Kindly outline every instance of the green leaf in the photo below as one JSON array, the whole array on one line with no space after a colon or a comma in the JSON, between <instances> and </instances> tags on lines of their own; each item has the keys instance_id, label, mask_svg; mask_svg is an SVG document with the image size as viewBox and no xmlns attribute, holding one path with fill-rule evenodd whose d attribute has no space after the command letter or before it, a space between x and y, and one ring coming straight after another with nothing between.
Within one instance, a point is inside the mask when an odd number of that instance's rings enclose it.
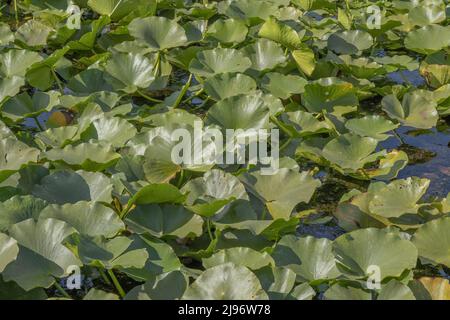
<instances>
[{"instance_id":1,"label":"green leaf","mask_svg":"<svg viewBox=\"0 0 450 320\"><path fill-rule=\"evenodd\" d=\"M192 60L189 66L189 70L190 72L203 77L210 77L221 73L244 72L253 65L249 58L244 55L241 51L235 49L217 48L216 49L204 50L197 53L196 58Z\"/></svg>"},{"instance_id":2,"label":"green leaf","mask_svg":"<svg viewBox=\"0 0 450 320\"><path fill-rule=\"evenodd\" d=\"M442 264L448 267L450 266L450 218L442 218L440 219L436 219L426 223L419 228L414 234L412 241L418 249L420 257L426 262L430 262L434 264Z\"/></svg>"},{"instance_id":3,"label":"green leaf","mask_svg":"<svg viewBox=\"0 0 450 320\"><path fill-rule=\"evenodd\" d=\"M292 28L286 24L282 23L271 17L263 24L258 34L260 37L272 40L290 49L298 49L301 45L301 41L302 37Z\"/></svg>"},{"instance_id":4,"label":"green leaf","mask_svg":"<svg viewBox=\"0 0 450 320\"><path fill-rule=\"evenodd\" d=\"M204 85L204 89L207 94L214 100L219 101L230 97L239 95L244 94L249 94L255 91L257 86L255 81L250 77L244 74L238 73L225 73L221 74L218 74L205 80Z\"/></svg>"},{"instance_id":5,"label":"green leaf","mask_svg":"<svg viewBox=\"0 0 450 320\"><path fill-rule=\"evenodd\" d=\"M241 180L251 194L255 195L266 207L273 219L277 219L282 218L288 220L295 206L301 202L309 202L316 188L320 186L320 181L315 179L307 172L298 173L298 171L284 168L278 170L276 174L272 175L263 175L260 171L242 175Z\"/></svg>"},{"instance_id":6,"label":"green leaf","mask_svg":"<svg viewBox=\"0 0 450 320\"><path fill-rule=\"evenodd\" d=\"M152 278L142 285L135 287L127 293L125 300L171 300L180 299L183 295L188 285L188 279L181 271L173 271L171 272L165 273Z\"/></svg>"},{"instance_id":7,"label":"green leaf","mask_svg":"<svg viewBox=\"0 0 450 320\"><path fill-rule=\"evenodd\" d=\"M413 269L416 265L418 253L416 247L410 241L402 239L397 233L392 233L387 230L370 228L353 231L345 234L337 238L333 244L333 248L337 261L338 267L342 273L351 278L358 278L362 279L370 275L374 266L379 268L381 281L387 277L398 277L406 270Z\"/></svg>"},{"instance_id":8,"label":"green leaf","mask_svg":"<svg viewBox=\"0 0 450 320\"><path fill-rule=\"evenodd\" d=\"M402 102L399 101L395 95L389 95L384 97L381 103L383 109L390 117L399 121L404 125L422 129L428 129L435 126L439 117L436 107L437 107L436 103L427 99L422 95L417 92L413 92L411 93L406 93L403 98Z\"/></svg>"},{"instance_id":9,"label":"green leaf","mask_svg":"<svg viewBox=\"0 0 450 320\"><path fill-rule=\"evenodd\" d=\"M43 178L40 183L35 185L32 190L32 194L49 202L62 205L66 203L76 203L80 201L96 201L109 203L112 199L111 194L113 186L108 177L101 173L97 173L82 171L58 170Z\"/></svg>"},{"instance_id":10,"label":"green leaf","mask_svg":"<svg viewBox=\"0 0 450 320\"><path fill-rule=\"evenodd\" d=\"M139 205L128 214L126 219L126 223L135 233L148 233L155 237L172 236L180 238L200 236L203 232L203 219L182 207L183 206L171 205Z\"/></svg>"},{"instance_id":11,"label":"green leaf","mask_svg":"<svg viewBox=\"0 0 450 320\"><path fill-rule=\"evenodd\" d=\"M21 287L27 291L37 287L41 287L48 288L54 281L54 277L61 277L65 274L70 266L80 266L81 262L75 257L71 251L61 244L63 240L76 231L71 228L65 223L61 221L53 219L41 219L36 222L32 219L29 219L16 224L10 228L9 233L19 244L19 253L16 260L7 266L3 273L3 277L5 281L13 280L18 283Z\"/></svg>"},{"instance_id":12,"label":"green leaf","mask_svg":"<svg viewBox=\"0 0 450 320\"><path fill-rule=\"evenodd\" d=\"M182 46L187 44L187 38L184 29L174 21L163 17L148 17L144 18L139 18L135 19L127 26L130 33L134 38L143 42L150 48L155 51Z\"/></svg>"},{"instance_id":13,"label":"green leaf","mask_svg":"<svg viewBox=\"0 0 450 320\"><path fill-rule=\"evenodd\" d=\"M429 25L413 31L408 33L404 41L404 44L407 49L424 54L431 54L447 47L450 45L450 28L438 25Z\"/></svg>"},{"instance_id":14,"label":"green leaf","mask_svg":"<svg viewBox=\"0 0 450 320\"><path fill-rule=\"evenodd\" d=\"M273 266L274 262L272 258L269 254L265 253L261 253L255 250L249 248L241 247L236 247L219 251L208 258L203 258L203 266L207 269L220 265L227 263L233 263L237 265L241 265L246 267L252 270L256 270L264 267L269 265Z\"/></svg>"},{"instance_id":15,"label":"green leaf","mask_svg":"<svg viewBox=\"0 0 450 320\"><path fill-rule=\"evenodd\" d=\"M7 265L13 261L16 260L19 250L19 248L16 240L10 237L3 233L0 233L0 274L4 270Z\"/></svg>"},{"instance_id":16,"label":"green leaf","mask_svg":"<svg viewBox=\"0 0 450 320\"><path fill-rule=\"evenodd\" d=\"M74 204L67 203L63 205L57 205L55 204L47 206L39 215L40 219L51 218L63 221L82 234L94 237L97 236L103 236L109 238L114 236L125 227L117 214L111 209L99 203L92 203L84 201L81 201Z\"/></svg>"},{"instance_id":17,"label":"green leaf","mask_svg":"<svg viewBox=\"0 0 450 320\"><path fill-rule=\"evenodd\" d=\"M309 236L302 238L297 238L291 234L283 237L276 245L272 254L276 264L279 267L285 267L290 269L295 272L302 281L320 281L337 278L340 274L335 263L335 258L332 252L332 242L325 238L319 239Z\"/></svg>"},{"instance_id":18,"label":"green leaf","mask_svg":"<svg viewBox=\"0 0 450 320\"><path fill-rule=\"evenodd\" d=\"M244 41L246 37L248 32L248 28L243 20L232 19L228 19L224 20L221 19L217 20L208 28L207 35L212 38L222 43L239 43Z\"/></svg>"},{"instance_id":19,"label":"green leaf","mask_svg":"<svg viewBox=\"0 0 450 320\"><path fill-rule=\"evenodd\" d=\"M267 299L267 295L262 288L257 276L244 266L239 266L232 263L228 263L213 267L204 271L186 291L182 298L185 300L256 300Z\"/></svg>"}]
</instances>

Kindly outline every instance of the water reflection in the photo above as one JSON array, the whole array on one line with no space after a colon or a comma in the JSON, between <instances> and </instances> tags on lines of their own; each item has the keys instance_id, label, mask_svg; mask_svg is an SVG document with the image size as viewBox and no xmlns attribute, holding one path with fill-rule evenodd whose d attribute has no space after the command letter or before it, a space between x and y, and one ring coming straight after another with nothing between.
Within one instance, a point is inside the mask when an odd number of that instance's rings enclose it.
<instances>
[{"instance_id":1,"label":"water reflection","mask_svg":"<svg viewBox=\"0 0 450 320\"><path fill-rule=\"evenodd\" d=\"M431 180L430 187L427 194L441 197L446 196L450 191L450 150L449 146L450 140L450 130L449 126L445 124L441 124L438 129L424 130L419 131L406 127L400 127L397 131L403 141L408 145L418 148L411 158L414 161L400 171L398 178L406 178L410 176L415 176L427 178ZM402 145L396 137L392 137L380 144L381 147L390 149L394 148L398 148ZM411 147L408 151L406 147L403 151L410 152L414 151ZM430 157L431 154L435 155Z\"/></svg>"}]
</instances>

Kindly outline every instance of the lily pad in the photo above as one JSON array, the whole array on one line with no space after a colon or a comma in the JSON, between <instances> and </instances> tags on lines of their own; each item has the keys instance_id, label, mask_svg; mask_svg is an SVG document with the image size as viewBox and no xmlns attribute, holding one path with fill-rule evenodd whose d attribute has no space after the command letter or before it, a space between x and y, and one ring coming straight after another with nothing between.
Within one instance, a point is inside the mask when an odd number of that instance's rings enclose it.
<instances>
[{"instance_id":1,"label":"lily pad","mask_svg":"<svg viewBox=\"0 0 450 320\"><path fill-rule=\"evenodd\" d=\"M210 268L204 271L186 291L182 298L185 300L256 300L267 299L267 295L262 288L258 278L248 268L231 263L227 263Z\"/></svg>"}]
</instances>

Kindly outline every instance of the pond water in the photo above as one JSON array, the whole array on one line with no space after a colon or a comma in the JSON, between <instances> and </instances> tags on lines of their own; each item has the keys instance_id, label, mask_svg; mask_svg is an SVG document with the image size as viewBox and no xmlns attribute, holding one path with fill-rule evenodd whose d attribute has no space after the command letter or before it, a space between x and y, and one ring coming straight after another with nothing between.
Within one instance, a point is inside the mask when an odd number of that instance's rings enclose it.
<instances>
[{"instance_id":1,"label":"pond water","mask_svg":"<svg viewBox=\"0 0 450 320\"><path fill-rule=\"evenodd\" d=\"M410 158L410 162L404 169L400 171L398 178L406 178L412 176L416 176L430 179L431 181L427 194L433 196L445 197L450 191L450 127L445 123L431 130L416 130L406 127L400 127L397 132L405 144L401 143L398 138L392 137L381 143L381 147L390 149L395 148L399 148L406 152Z\"/></svg>"}]
</instances>

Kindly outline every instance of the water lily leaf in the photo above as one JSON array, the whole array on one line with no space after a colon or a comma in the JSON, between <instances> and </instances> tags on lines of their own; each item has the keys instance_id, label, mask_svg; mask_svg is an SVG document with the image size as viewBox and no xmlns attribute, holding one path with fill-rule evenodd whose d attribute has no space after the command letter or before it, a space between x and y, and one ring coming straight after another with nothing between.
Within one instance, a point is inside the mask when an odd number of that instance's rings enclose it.
<instances>
[{"instance_id":1,"label":"water lily leaf","mask_svg":"<svg viewBox=\"0 0 450 320\"><path fill-rule=\"evenodd\" d=\"M78 126L63 126L56 128L50 128L45 131L39 132L35 135L38 139L48 146L59 148L62 148L79 138L77 134L79 130Z\"/></svg>"},{"instance_id":2,"label":"water lily leaf","mask_svg":"<svg viewBox=\"0 0 450 320\"><path fill-rule=\"evenodd\" d=\"M8 24L2 22L1 24L0 22L0 45L3 46L4 46L14 41L14 34L12 33Z\"/></svg>"},{"instance_id":3,"label":"water lily leaf","mask_svg":"<svg viewBox=\"0 0 450 320\"><path fill-rule=\"evenodd\" d=\"M116 294L105 292L105 291L93 288L91 289L90 289L88 293L84 296L83 300L119 300L119 298Z\"/></svg>"},{"instance_id":4,"label":"water lily leaf","mask_svg":"<svg viewBox=\"0 0 450 320\"><path fill-rule=\"evenodd\" d=\"M370 48L373 44L373 40L372 36L368 33L364 31L360 30L350 30L346 31L339 31L329 36L327 43L328 49L332 50L339 54L359 54L363 51Z\"/></svg>"},{"instance_id":5,"label":"water lily leaf","mask_svg":"<svg viewBox=\"0 0 450 320\"><path fill-rule=\"evenodd\" d=\"M204 89L207 94L214 100L219 101L230 97L239 95L244 94L248 94L255 91L257 86L255 80L247 75L239 73L224 73L222 74L218 74L205 80L204 85Z\"/></svg>"},{"instance_id":6,"label":"water lily leaf","mask_svg":"<svg viewBox=\"0 0 450 320\"><path fill-rule=\"evenodd\" d=\"M214 22L208 29L207 34L210 37L222 43L239 43L244 41L246 37L248 32L248 28L243 20L232 19L228 19L224 20L220 19Z\"/></svg>"},{"instance_id":7,"label":"water lily leaf","mask_svg":"<svg viewBox=\"0 0 450 320\"><path fill-rule=\"evenodd\" d=\"M404 214L415 214L420 207L417 203L427 190L430 182L428 179L421 179L415 177L411 178L408 178L404 180L396 180L377 191L369 203L369 211L380 216L391 218L392 217L398 217Z\"/></svg>"},{"instance_id":8,"label":"water lily leaf","mask_svg":"<svg viewBox=\"0 0 450 320\"><path fill-rule=\"evenodd\" d=\"M278 300L285 299L290 292L293 288L295 284L295 273L287 268L278 268L270 266L265 266L255 272L264 290L268 295L270 300Z\"/></svg>"},{"instance_id":9,"label":"water lily leaf","mask_svg":"<svg viewBox=\"0 0 450 320\"><path fill-rule=\"evenodd\" d=\"M213 267L204 271L186 291L182 298L185 300L256 300L267 299L267 295L262 288L257 276L244 266L239 266L232 263L228 263Z\"/></svg>"},{"instance_id":10,"label":"water lily leaf","mask_svg":"<svg viewBox=\"0 0 450 320\"><path fill-rule=\"evenodd\" d=\"M252 25L257 24L269 18L273 13L277 11L277 7L272 1L258 0L236 0L232 1L225 1L219 4L218 8L220 13L224 14L232 18L241 19L245 19L248 23Z\"/></svg>"},{"instance_id":11,"label":"water lily leaf","mask_svg":"<svg viewBox=\"0 0 450 320\"><path fill-rule=\"evenodd\" d=\"M68 88L73 91L85 94L90 94L95 92L106 91L111 91L113 87L106 82L104 80L105 73L101 70L92 68L93 69L87 69L79 73L74 77L70 79L67 85Z\"/></svg>"},{"instance_id":12,"label":"water lily leaf","mask_svg":"<svg viewBox=\"0 0 450 320\"><path fill-rule=\"evenodd\" d=\"M227 263L233 263L237 265L241 265L246 267L252 270L257 270L264 267L269 265L273 266L274 262L272 258L269 254L265 253L261 253L257 251L250 248L242 247L236 247L219 251L208 258L203 258L203 266L207 269Z\"/></svg>"},{"instance_id":13,"label":"water lily leaf","mask_svg":"<svg viewBox=\"0 0 450 320\"><path fill-rule=\"evenodd\" d=\"M19 222L32 218L37 219L41 211L47 206L47 202L29 195L23 196L16 195L0 204L0 231L5 232L13 225Z\"/></svg>"},{"instance_id":14,"label":"water lily leaf","mask_svg":"<svg viewBox=\"0 0 450 320\"><path fill-rule=\"evenodd\" d=\"M220 101L213 105L209 110L207 114L208 123L215 124L227 129L253 129L255 130L263 128L268 128L269 122L269 115L270 109L264 100L258 96L241 94L241 95L230 97Z\"/></svg>"},{"instance_id":15,"label":"water lily leaf","mask_svg":"<svg viewBox=\"0 0 450 320\"><path fill-rule=\"evenodd\" d=\"M338 283L330 287L324 294L324 299L329 300L372 300L372 294L368 291L357 287L351 286L344 286Z\"/></svg>"},{"instance_id":16,"label":"water lily leaf","mask_svg":"<svg viewBox=\"0 0 450 320\"><path fill-rule=\"evenodd\" d=\"M0 140L0 183L6 179L13 174L28 164L32 162L37 162L38 157L40 153L39 149L29 147L24 143L19 141L14 138L8 138Z\"/></svg>"},{"instance_id":17,"label":"water lily leaf","mask_svg":"<svg viewBox=\"0 0 450 320\"><path fill-rule=\"evenodd\" d=\"M363 79L371 79L378 76L388 73L384 66L368 58L363 57L361 58L353 58L348 55L342 55L335 58L333 61L340 69L358 78Z\"/></svg>"},{"instance_id":18,"label":"water lily leaf","mask_svg":"<svg viewBox=\"0 0 450 320\"><path fill-rule=\"evenodd\" d=\"M109 17L101 16L100 18L89 23L88 31L82 35L79 39L70 42L66 45L72 49L70 50L78 50L82 51L93 50L98 34L102 31L104 27L110 23Z\"/></svg>"},{"instance_id":19,"label":"water lily leaf","mask_svg":"<svg viewBox=\"0 0 450 320\"><path fill-rule=\"evenodd\" d=\"M25 84L25 80L23 78L16 76L14 76L10 78L4 78L0 79L0 102L2 102L8 97L12 97L19 93L21 87Z\"/></svg>"},{"instance_id":20,"label":"water lily leaf","mask_svg":"<svg viewBox=\"0 0 450 320\"><path fill-rule=\"evenodd\" d=\"M61 149L55 148L44 153L42 157L51 161L60 162L68 165L75 169L82 169L90 171L100 171L112 166L118 161L120 155L116 153L111 145L90 142L86 143L82 143L75 146L69 145Z\"/></svg>"},{"instance_id":21,"label":"water lily leaf","mask_svg":"<svg viewBox=\"0 0 450 320\"><path fill-rule=\"evenodd\" d=\"M134 20L127 26L131 36L145 43L149 47L154 50L162 50L170 48L182 46L187 44L187 38L184 29L174 21L163 17L148 17L144 18L138 18Z\"/></svg>"},{"instance_id":22,"label":"water lily leaf","mask_svg":"<svg viewBox=\"0 0 450 320\"><path fill-rule=\"evenodd\" d=\"M325 109L328 112L333 112L334 108L340 106L349 106L349 107L358 105L358 99L355 93L355 90L352 84L335 78L322 78L319 80L305 85L305 91L302 97L302 101L306 108L311 112L320 112Z\"/></svg>"},{"instance_id":23,"label":"water lily leaf","mask_svg":"<svg viewBox=\"0 0 450 320\"><path fill-rule=\"evenodd\" d=\"M145 281L153 279L156 276L166 273L179 270L182 268L182 264L173 250L172 247L163 241L154 238L148 235L137 235L130 238L134 241L128 249L129 250L143 250L147 253L148 257L143 267L128 267L121 270L138 281Z\"/></svg>"},{"instance_id":24,"label":"water lily leaf","mask_svg":"<svg viewBox=\"0 0 450 320\"><path fill-rule=\"evenodd\" d=\"M431 296L432 300L447 300L447 302L450 298L450 284L448 279L440 278L425 277L421 277L419 280L422 285L424 286Z\"/></svg>"},{"instance_id":25,"label":"water lily leaf","mask_svg":"<svg viewBox=\"0 0 450 320\"><path fill-rule=\"evenodd\" d=\"M174 271L156 276L149 280L144 284L134 288L128 292L124 299L127 300L172 300L179 299L182 297L188 286L188 278L181 271Z\"/></svg>"},{"instance_id":26,"label":"water lily leaf","mask_svg":"<svg viewBox=\"0 0 450 320\"><path fill-rule=\"evenodd\" d=\"M162 183L158 184L151 184L146 186L142 188L136 193L133 196L129 201L130 204L143 205L151 204L172 203L182 203L186 199L186 195L181 192L178 188L170 184L166 183Z\"/></svg>"},{"instance_id":27,"label":"water lily leaf","mask_svg":"<svg viewBox=\"0 0 450 320\"><path fill-rule=\"evenodd\" d=\"M3 277L6 281L13 280L19 284L23 289L28 290L38 287L49 287L54 281L53 276L60 277L65 274L69 266L80 266L81 262L75 257L71 251L60 243L75 231L64 222L53 219L41 219L35 222L32 218L13 225L10 229L9 234L20 244L18 258L12 263L7 266L3 273Z\"/></svg>"},{"instance_id":28,"label":"water lily leaf","mask_svg":"<svg viewBox=\"0 0 450 320\"><path fill-rule=\"evenodd\" d=\"M308 76L311 76L314 70L316 65L316 61L314 52L308 47L306 46L302 46L301 48L292 52L292 56L294 59L296 63L298 68Z\"/></svg>"},{"instance_id":29,"label":"water lily leaf","mask_svg":"<svg viewBox=\"0 0 450 320\"><path fill-rule=\"evenodd\" d=\"M106 65L105 70L110 77L106 78L115 89L121 90L127 93L132 93L136 91L140 88L148 88L154 79L154 66L148 58L138 53L130 53L126 54L122 53L118 53L113 55Z\"/></svg>"},{"instance_id":30,"label":"water lily leaf","mask_svg":"<svg viewBox=\"0 0 450 320\"><path fill-rule=\"evenodd\" d=\"M97 173L81 171L58 170L43 178L38 185L33 186L32 194L49 202L63 205L66 203L76 203L79 201L94 201L110 203L111 201L112 184L108 177L101 173Z\"/></svg>"},{"instance_id":31,"label":"water lily leaf","mask_svg":"<svg viewBox=\"0 0 450 320\"><path fill-rule=\"evenodd\" d=\"M108 238L112 237L125 227L117 214L111 209L98 203L82 201L73 204L68 203L61 205L53 204L46 207L38 217L42 219L47 218L51 218L63 221L82 234L94 237L97 236L104 236Z\"/></svg>"},{"instance_id":32,"label":"water lily leaf","mask_svg":"<svg viewBox=\"0 0 450 320\"><path fill-rule=\"evenodd\" d=\"M290 132L292 137L305 137L317 134L329 132L331 130L331 126L327 122L323 121L319 121L313 114L303 111L297 111L293 112L288 112L284 113L281 117L284 123L285 129Z\"/></svg>"},{"instance_id":33,"label":"water lily leaf","mask_svg":"<svg viewBox=\"0 0 450 320\"><path fill-rule=\"evenodd\" d=\"M67 240L66 245L76 249L75 251L82 262L86 265L90 265L108 269L119 268L130 268L134 267L139 268L143 268L148 258L148 254L145 249L132 247L133 240L126 237L121 236L108 240L103 237L90 237L83 235L76 234Z\"/></svg>"},{"instance_id":34,"label":"water lily leaf","mask_svg":"<svg viewBox=\"0 0 450 320\"><path fill-rule=\"evenodd\" d=\"M431 54L449 46L450 44L450 28L437 25L429 25L421 28L408 33L404 41L405 47L410 50L424 54Z\"/></svg>"},{"instance_id":35,"label":"water lily leaf","mask_svg":"<svg viewBox=\"0 0 450 320\"><path fill-rule=\"evenodd\" d=\"M271 70L280 65L284 64L286 61L286 57L280 45L277 44L277 43L267 39L257 39L255 43L249 45L243 48L246 54L250 59L252 63L251 69L262 71Z\"/></svg>"},{"instance_id":36,"label":"water lily leaf","mask_svg":"<svg viewBox=\"0 0 450 320\"><path fill-rule=\"evenodd\" d=\"M130 0L88 0L86 4L94 11L101 15L105 15L112 18L114 20L118 20L131 13L131 11L139 9L142 5L142 1ZM149 5L152 6L151 2ZM151 12L150 10L146 12Z\"/></svg>"},{"instance_id":37,"label":"water lily leaf","mask_svg":"<svg viewBox=\"0 0 450 320\"><path fill-rule=\"evenodd\" d=\"M187 194L186 204L188 205L188 208L194 212L203 216L211 216L215 214L227 204L236 199L248 199L245 189L239 179L232 175L219 170L211 170L202 177L191 180L180 190Z\"/></svg>"},{"instance_id":38,"label":"water lily leaf","mask_svg":"<svg viewBox=\"0 0 450 320\"><path fill-rule=\"evenodd\" d=\"M430 1L426 1L425 5L415 7L410 9L408 13L408 17L413 23L417 25L422 26L430 25L435 23L439 23L445 20L446 16L444 3L437 1L436 2Z\"/></svg>"},{"instance_id":39,"label":"water lily leaf","mask_svg":"<svg viewBox=\"0 0 450 320\"><path fill-rule=\"evenodd\" d=\"M155 237L172 236L180 238L200 236L203 232L203 219L200 217L185 209L184 207L175 205L139 205L127 215L126 223L135 233L143 233L147 232Z\"/></svg>"},{"instance_id":40,"label":"water lily leaf","mask_svg":"<svg viewBox=\"0 0 450 320\"><path fill-rule=\"evenodd\" d=\"M402 283L396 280L391 280L385 285L383 285L377 298L377 300L416 300L415 296L409 287Z\"/></svg>"},{"instance_id":41,"label":"water lily leaf","mask_svg":"<svg viewBox=\"0 0 450 320\"><path fill-rule=\"evenodd\" d=\"M32 51L24 50L12 49L0 55L0 73L2 76L11 78L15 76L21 77L25 77L26 72L33 64L43 60L43 58L37 53Z\"/></svg>"},{"instance_id":42,"label":"water lily leaf","mask_svg":"<svg viewBox=\"0 0 450 320\"><path fill-rule=\"evenodd\" d=\"M320 186L320 181L315 179L307 172L300 173L295 170L280 168L275 175L263 175L260 171L242 175L241 180L251 194L255 195L266 207L270 215L275 219L282 218L286 220L290 217L292 211L297 204L301 202L309 202L316 188Z\"/></svg>"},{"instance_id":43,"label":"water lily leaf","mask_svg":"<svg viewBox=\"0 0 450 320\"><path fill-rule=\"evenodd\" d=\"M170 131L163 127L158 136L153 138L145 150L145 161L143 165L146 179L152 183L160 183L169 182L179 172L185 169L200 172L204 172L212 168L217 157L216 153L215 144L211 139L204 139L204 135L200 134L195 134L193 127L186 126L183 137L177 136L179 140L173 140ZM183 148L183 158L179 159L179 164L173 161L175 155L179 156ZM202 147L203 153L193 153L196 149ZM203 161L195 161L199 155L202 156ZM185 137L188 137L188 141L185 141Z\"/></svg>"},{"instance_id":44,"label":"water lily leaf","mask_svg":"<svg viewBox=\"0 0 450 320\"><path fill-rule=\"evenodd\" d=\"M405 94L401 103L394 95L385 96L381 102L383 110L387 112L390 117L399 121L403 124L409 126L422 129L428 129L435 126L439 116L436 107L437 107L436 103L425 98L417 92Z\"/></svg>"},{"instance_id":45,"label":"water lily leaf","mask_svg":"<svg viewBox=\"0 0 450 320\"><path fill-rule=\"evenodd\" d=\"M386 71L395 71L398 69L406 69L410 71L412 71L418 69L419 65L415 59L409 56L405 55L396 55L392 56L376 57L373 58L375 62L382 64L386 67L387 67Z\"/></svg>"},{"instance_id":46,"label":"water lily leaf","mask_svg":"<svg viewBox=\"0 0 450 320\"><path fill-rule=\"evenodd\" d=\"M125 120L117 117L103 117L96 119L92 122L95 132L89 132L89 139L95 139L100 141L104 141L111 144L115 147L121 147L125 145L125 143L136 135L137 131L135 127L132 124Z\"/></svg>"},{"instance_id":47,"label":"water lily leaf","mask_svg":"<svg viewBox=\"0 0 450 320\"><path fill-rule=\"evenodd\" d=\"M441 218L426 223L415 232L412 240L418 249L420 257L425 259L425 262L430 262L436 264L442 264L450 267L450 232L449 234L450 226L450 218Z\"/></svg>"},{"instance_id":48,"label":"water lily leaf","mask_svg":"<svg viewBox=\"0 0 450 320\"><path fill-rule=\"evenodd\" d=\"M364 171L371 178L375 178L379 180L391 180L397 177L399 173L408 163L408 157L405 152L396 150L392 150L391 152L387 153L384 157L379 160L379 167L374 169L370 168Z\"/></svg>"},{"instance_id":49,"label":"water lily leaf","mask_svg":"<svg viewBox=\"0 0 450 320\"><path fill-rule=\"evenodd\" d=\"M42 288L38 288L27 291L21 288L19 285L12 281L5 282L0 275L0 299L5 300L45 300L48 298L45 292Z\"/></svg>"},{"instance_id":50,"label":"water lily leaf","mask_svg":"<svg viewBox=\"0 0 450 320\"><path fill-rule=\"evenodd\" d=\"M355 133L361 136L365 136L373 138L379 141L383 141L391 137L385 132L391 131L397 128L399 124L395 124L383 117L378 115L371 115L360 118L350 119L345 123L345 127Z\"/></svg>"},{"instance_id":51,"label":"water lily leaf","mask_svg":"<svg viewBox=\"0 0 450 320\"><path fill-rule=\"evenodd\" d=\"M353 134L344 134L328 142L323 149L322 154L326 159L344 169L347 169L355 171L362 167L367 163L375 161L379 155L378 153L373 154L378 144L377 140L369 137L363 137Z\"/></svg>"},{"instance_id":52,"label":"water lily leaf","mask_svg":"<svg viewBox=\"0 0 450 320\"><path fill-rule=\"evenodd\" d=\"M393 233L382 229L370 228L352 231L337 238L333 244L333 249L340 271L350 277L363 278L371 275L373 266L380 268L380 276L382 280L388 277L398 277L406 270L414 268L416 264L418 255L416 247L410 241L402 239L397 233Z\"/></svg>"},{"instance_id":53,"label":"water lily leaf","mask_svg":"<svg viewBox=\"0 0 450 320\"><path fill-rule=\"evenodd\" d=\"M268 39L276 42L290 49L295 49L300 47L302 38L295 30L288 25L278 21L275 18L271 17L263 24L258 34L260 37Z\"/></svg>"},{"instance_id":54,"label":"water lily leaf","mask_svg":"<svg viewBox=\"0 0 450 320\"><path fill-rule=\"evenodd\" d=\"M280 240L275 247L272 255L278 267L285 267L290 269L295 272L302 281L318 281L337 278L340 274L336 266L334 256L332 252L332 242L325 238L319 239L309 236L302 238L298 238L292 235L287 235Z\"/></svg>"},{"instance_id":55,"label":"water lily leaf","mask_svg":"<svg viewBox=\"0 0 450 320\"><path fill-rule=\"evenodd\" d=\"M197 53L196 58L191 61L189 68L190 72L203 77L210 77L222 73L244 72L251 67L252 63L249 58L244 55L241 51L235 49L217 48L216 49L204 50Z\"/></svg>"},{"instance_id":56,"label":"water lily leaf","mask_svg":"<svg viewBox=\"0 0 450 320\"><path fill-rule=\"evenodd\" d=\"M262 80L261 87L270 93L279 98L283 99L287 99L294 94L299 94L304 92L304 86L308 83L307 80L301 77L292 75L284 75L280 73L267 73Z\"/></svg>"},{"instance_id":57,"label":"water lily leaf","mask_svg":"<svg viewBox=\"0 0 450 320\"><path fill-rule=\"evenodd\" d=\"M29 84L36 88L40 90L45 91L51 88L54 83L57 76L58 70L58 65L64 64L65 59L64 56L69 50L68 46L61 49L56 50L42 61L35 62L32 66L27 69L26 74L26 79Z\"/></svg>"},{"instance_id":58,"label":"water lily leaf","mask_svg":"<svg viewBox=\"0 0 450 320\"><path fill-rule=\"evenodd\" d=\"M8 264L15 260L16 260L19 250L19 248L16 240L10 237L3 233L0 233L0 272L4 272L3 271Z\"/></svg>"},{"instance_id":59,"label":"water lily leaf","mask_svg":"<svg viewBox=\"0 0 450 320\"><path fill-rule=\"evenodd\" d=\"M48 92L41 92L37 91L31 98L26 92L18 95L7 101L3 106L1 110L3 115L15 121L24 119L24 118L37 116L45 111L50 111L53 107L57 105L59 101L59 93L54 91Z\"/></svg>"},{"instance_id":60,"label":"water lily leaf","mask_svg":"<svg viewBox=\"0 0 450 320\"><path fill-rule=\"evenodd\" d=\"M303 283L295 287L289 295L289 299L290 298L297 300L312 300L315 295L316 297L316 293L314 289L307 283Z\"/></svg>"},{"instance_id":61,"label":"water lily leaf","mask_svg":"<svg viewBox=\"0 0 450 320\"><path fill-rule=\"evenodd\" d=\"M52 29L48 26L44 24L37 20L32 19L28 21L20 26L17 30L15 34L15 38L20 41L31 47L36 46L43 46L47 44L47 39Z\"/></svg>"}]
</instances>

